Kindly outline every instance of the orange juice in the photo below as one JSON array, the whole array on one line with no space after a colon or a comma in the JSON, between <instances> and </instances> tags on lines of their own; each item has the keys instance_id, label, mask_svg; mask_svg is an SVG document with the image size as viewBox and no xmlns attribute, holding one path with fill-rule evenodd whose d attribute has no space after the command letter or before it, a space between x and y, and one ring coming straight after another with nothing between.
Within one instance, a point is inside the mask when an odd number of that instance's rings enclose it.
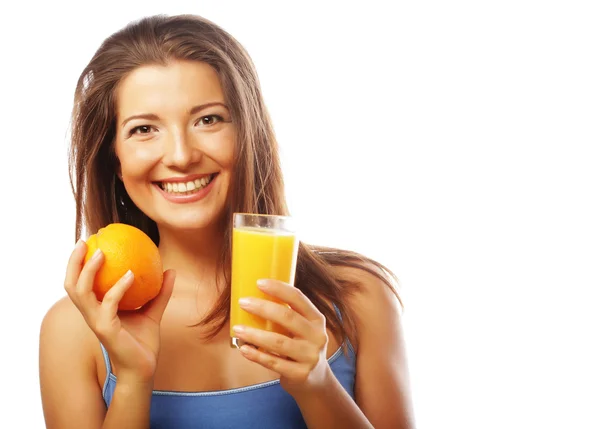
<instances>
[{"instance_id":1,"label":"orange juice","mask_svg":"<svg viewBox=\"0 0 600 429\"><path fill-rule=\"evenodd\" d=\"M243 297L255 297L275 301L272 297L265 294L257 287L257 279L276 279L293 285L295 276L298 241L294 233L274 229L254 227L234 227L233 232L232 255L231 301L230 329L235 325L240 324L275 332L285 333L285 330L276 324L249 313L239 307L238 300ZM234 332L230 331L231 339L235 337Z\"/></svg>"}]
</instances>

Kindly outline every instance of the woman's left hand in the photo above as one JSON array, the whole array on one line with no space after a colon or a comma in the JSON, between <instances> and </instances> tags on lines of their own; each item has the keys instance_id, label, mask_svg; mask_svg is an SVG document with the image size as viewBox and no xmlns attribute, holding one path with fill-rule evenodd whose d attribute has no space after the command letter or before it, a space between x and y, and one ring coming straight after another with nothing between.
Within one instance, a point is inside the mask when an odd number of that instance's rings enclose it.
<instances>
[{"instance_id":1,"label":"woman's left hand","mask_svg":"<svg viewBox=\"0 0 600 429\"><path fill-rule=\"evenodd\" d=\"M240 339L255 346L243 345L240 350L246 358L280 374L280 381L283 388L293 396L309 393L325 386L330 376L330 368L326 358L328 340L325 317L300 290L286 283L275 280L258 280L258 287L266 294L278 299L289 306L257 298L241 298L239 302L241 308L248 312L278 324L289 332L289 336L241 325L234 326L233 330Z\"/></svg>"}]
</instances>

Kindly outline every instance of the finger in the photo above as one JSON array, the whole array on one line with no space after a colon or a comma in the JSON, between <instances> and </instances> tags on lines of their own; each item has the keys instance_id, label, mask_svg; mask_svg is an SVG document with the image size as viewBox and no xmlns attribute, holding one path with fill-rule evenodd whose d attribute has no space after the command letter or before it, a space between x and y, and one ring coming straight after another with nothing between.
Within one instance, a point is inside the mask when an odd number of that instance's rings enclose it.
<instances>
[{"instance_id":1,"label":"finger","mask_svg":"<svg viewBox=\"0 0 600 429\"><path fill-rule=\"evenodd\" d=\"M84 315L93 317L99 306L98 300L93 290L94 281L97 273L104 261L104 256L101 250L98 249L91 258L84 265L80 273L75 290L75 294L80 305L80 310L85 313Z\"/></svg>"},{"instance_id":2,"label":"finger","mask_svg":"<svg viewBox=\"0 0 600 429\"><path fill-rule=\"evenodd\" d=\"M236 325L233 330L239 338L252 345L258 348L293 360L299 362L306 363L313 368L318 362L320 352L315 345L306 340L297 338L293 339L281 334L253 328L248 326Z\"/></svg>"},{"instance_id":3,"label":"finger","mask_svg":"<svg viewBox=\"0 0 600 429\"><path fill-rule=\"evenodd\" d=\"M176 275L175 270L166 270L163 275L163 283L158 295L154 299L150 301L143 307L142 312L149 317L159 323L161 322L162 316L172 294Z\"/></svg>"},{"instance_id":4,"label":"finger","mask_svg":"<svg viewBox=\"0 0 600 429\"><path fill-rule=\"evenodd\" d=\"M287 283L272 279L262 279L257 282L257 287L267 294L276 298L288 304L297 312L301 315L310 320L322 320L323 316L310 300L297 288Z\"/></svg>"},{"instance_id":5,"label":"finger","mask_svg":"<svg viewBox=\"0 0 600 429\"><path fill-rule=\"evenodd\" d=\"M246 311L270 321L274 322L280 325L296 336L307 339L314 335L314 328L308 320L293 309L285 305L262 299L249 297L247 298L240 298L239 303L240 307Z\"/></svg>"},{"instance_id":6,"label":"finger","mask_svg":"<svg viewBox=\"0 0 600 429\"><path fill-rule=\"evenodd\" d=\"M69 296L74 295L78 280L82 269L83 263L87 250L87 246L84 240L80 239L75 246L68 261L64 284L65 289Z\"/></svg>"},{"instance_id":7,"label":"finger","mask_svg":"<svg viewBox=\"0 0 600 429\"><path fill-rule=\"evenodd\" d=\"M282 358L256 349L248 345L244 345L240 349L244 357L251 361L255 362L268 369L276 372L285 378L296 381L302 381L307 379L310 372L308 366L303 364Z\"/></svg>"},{"instance_id":8,"label":"finger","mask_svg":"<svg viewBox=\"0 0 600 429\"><path fill-rule=\"evenodd\" d=\"M133 284L134 276L130 269L126 274L122 277L108 290L99 306L99 310L95 319L94 326L94 331L100 340L108 347L120 332L121 328L121 322L118 316L118 305L125 293Z\"/></svg>"},{"instance_id":9,"label":"finger","mask_svg":"<svg viewBox=\"0 0 600 429\"><path fill-rule=\"evenodd\" d=\"M100 305L103 317L113 318L117 313L119 303L128 289L132 286L134 278L134 273L129 269L108 291L105 295Z\"/></svg>"}]
</instances>

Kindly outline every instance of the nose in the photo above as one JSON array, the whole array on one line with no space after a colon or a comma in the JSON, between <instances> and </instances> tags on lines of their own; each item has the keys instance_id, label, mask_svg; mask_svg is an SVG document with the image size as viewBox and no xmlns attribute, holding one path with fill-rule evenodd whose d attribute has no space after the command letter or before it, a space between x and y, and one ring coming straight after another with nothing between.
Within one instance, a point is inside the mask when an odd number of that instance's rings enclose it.
<instances>
[{"instance_id":1,"label":"nose","mask_svg":"<svg viewBox=\"0 0 600 429\"><path fill-rule=\"evenodd\" d=\"M163 159L164 164L170 167L181 170L186 170L191 165L200 161L202 153L195 145L194 139L187 135L185 131L170 133L165 143L165 147Z\"/></svg>"}]
</instances>

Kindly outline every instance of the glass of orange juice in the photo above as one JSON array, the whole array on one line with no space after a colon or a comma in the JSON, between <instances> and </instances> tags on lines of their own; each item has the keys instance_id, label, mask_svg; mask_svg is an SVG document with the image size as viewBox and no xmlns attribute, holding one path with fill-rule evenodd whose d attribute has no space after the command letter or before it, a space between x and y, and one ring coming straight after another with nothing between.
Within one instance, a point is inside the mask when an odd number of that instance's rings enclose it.
<instances>
[{"instance_id":1,"label":"glass of orange juice","mask_svg":"<svg viewBox=\"0 0 600 429\"><path fill-rule=\"evenodd\" d=\"M285 330L279 325L247 312L239 306L239 299L243 297L254 297L275 301L277 300L263 293L257 286L257 280L262 279L276 279L293 285L294 281L299 241L294 227L292 218L287 216L235 213L233 217L231 296L230 328L231 346L235 348L241 347L245 342L236 337L232 329L234 325L244 325L264 330L286 334Z\"/></svg>"}]
</instances>

